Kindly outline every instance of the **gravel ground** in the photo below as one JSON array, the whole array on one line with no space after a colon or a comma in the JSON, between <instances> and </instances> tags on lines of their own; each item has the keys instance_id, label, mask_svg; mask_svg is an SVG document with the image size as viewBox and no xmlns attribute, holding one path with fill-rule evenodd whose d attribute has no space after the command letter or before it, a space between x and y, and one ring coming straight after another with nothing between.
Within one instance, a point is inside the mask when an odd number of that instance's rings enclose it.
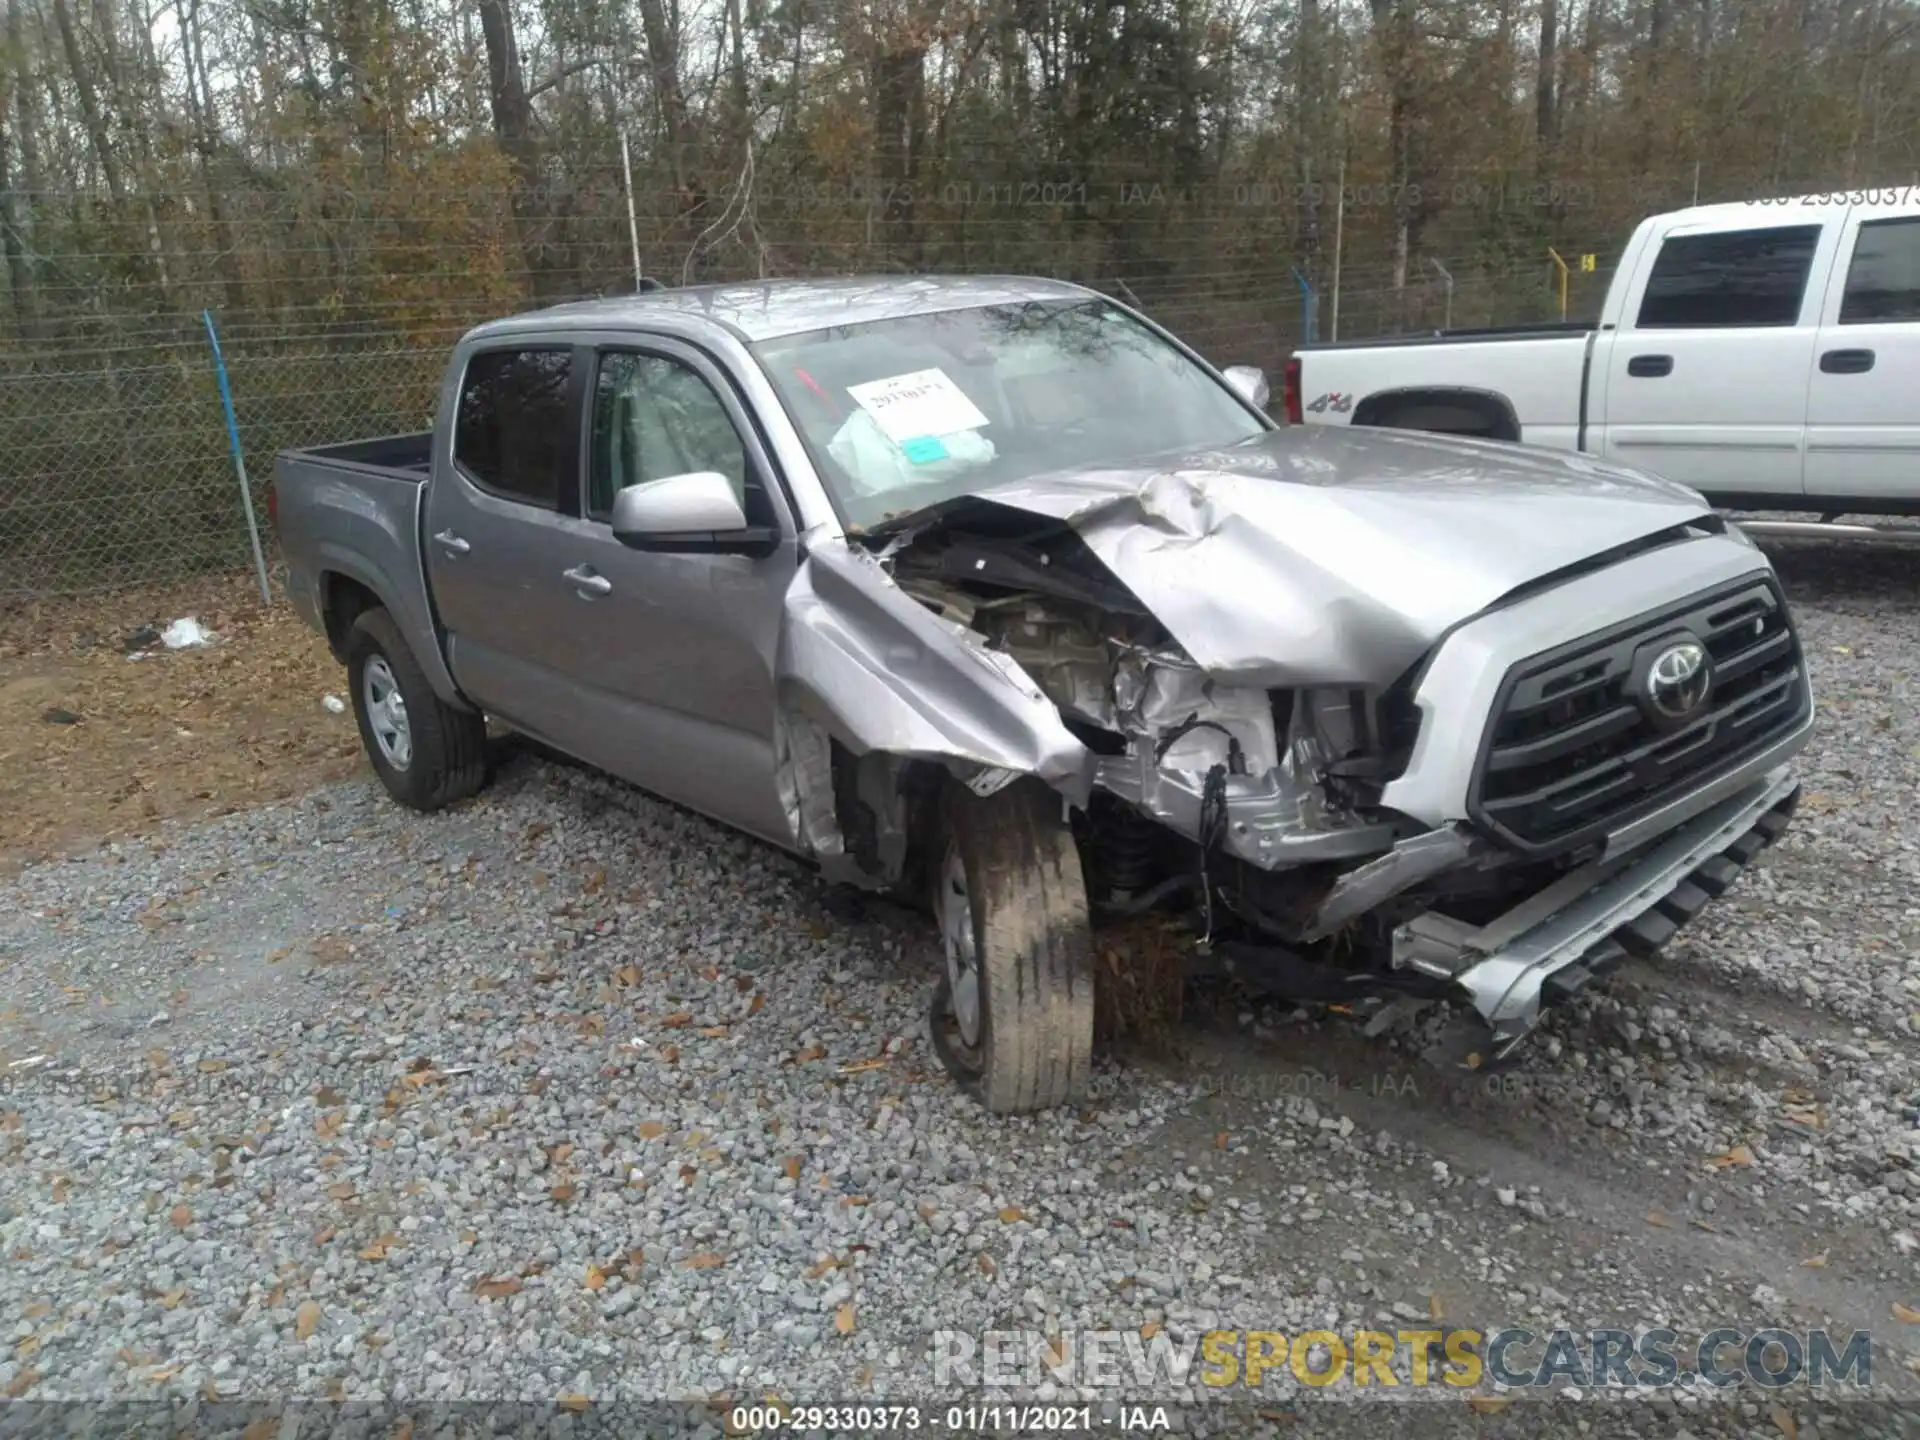
<instances>
[{"instance_id":1,"label":"gravel ground","mask_svg":"<svg viewBox=\"0 0 1920 1440\"><path fill-rule=\"evenodd\" d=\"M0 1316L13 1315L0 1388L32 1399L185 1396L439 1400L782 1395L808 1401L932 1396L931 1332L1013 1327L1196 1331L1451 1323L1873 1330L1875 1391L1915 1397L1920 1277L1919 820L1920 564L1911 556L1811 543L1774 547L1815 666L1822 715L1797 828L1663 956L1550 1022L1514 1073L1470 1082L1422 1065L1414 1039L1365 1039L1342 1018L1204 1005L1161 1054L1106 1061L1085 1110L993 1120L956 1093L925 1046L923 1013L936 956L930 927L897 911L847 907L787 858L601 777L519 755L478 802L435 818L400 811L368 780L27 870L0 889L0 1058L9 1063L0 1148ZM1859 1433L1863 1416L1797 1390L1705 1396L1696 1387L1634 1404L1629 1426L1706 1434ZM1610 1411L1590 1402L1468 1417L1499 1433L1604 1433ZM1300 1392L1280 1371L1258 1391L1261 1406L1286 1407Z\"/></svg>"}]
</instances>

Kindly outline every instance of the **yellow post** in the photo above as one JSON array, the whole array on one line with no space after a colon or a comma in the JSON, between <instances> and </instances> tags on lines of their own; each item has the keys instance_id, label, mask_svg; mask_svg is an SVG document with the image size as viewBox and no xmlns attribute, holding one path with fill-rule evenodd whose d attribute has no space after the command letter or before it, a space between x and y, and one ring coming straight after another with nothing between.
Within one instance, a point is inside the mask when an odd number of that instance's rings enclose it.
<instances>
[{"instance_id":1,"label":"yellow post","mask_svg":"<svg viewBox=\"0 0 1920 1440\"><path fill-rule=\"evenodd\" d=\"M1548 249L1548 254L1558 270L1560 279L1560 298L1561 320L1566 322L1568 311L1568 295L1569 267L1565 261L1551 245Z\"/></svg>"}]
</instances>

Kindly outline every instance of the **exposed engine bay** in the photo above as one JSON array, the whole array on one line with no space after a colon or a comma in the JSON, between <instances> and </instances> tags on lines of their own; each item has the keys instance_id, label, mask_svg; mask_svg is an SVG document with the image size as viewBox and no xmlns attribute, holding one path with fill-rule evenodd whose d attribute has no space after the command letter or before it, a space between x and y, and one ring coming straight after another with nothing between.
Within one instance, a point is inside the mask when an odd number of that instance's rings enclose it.
<instances>
[{"instance_id":1,"label":"exposed engine bay","mask_svg":"<svg viewBox=\"0 0 1920 1440\"><path fill-rule=\"evenodd\" d=\"M1387 801L1422 740L1418 691L1439 652L1397 645L1393 631L1331 611L1317 643L1324 657L1369 650L1379 673L1373 683L1327 683L1268 662L1199 664L1193 644L1248 648L1232 621L1258 612L1259 596L1238 596L1219 628L1203 628L1205 596L1178 604L1181 638L1117 574L1110 555L1089 543L1086 516L1051 516L970 500L951 513L918 520L850 547L851 576L880 570L885 588L918 604L942 633L1050 713L1049 771L961 759L951 741L942 767L981 797L1037 774L1064 795L1095 918L1169 911L1189 917L1203 954L1258 990L1306 1002L1467 1000L1485 1025L1464 1040L1472 1064L1509 1053L1547 1005L1567 997L1633 951L1653 951L1787 823L1798 788L1785 771L1754 764L1695 794L1658 841L1608 849L1606 838L1532 849L1503 843L1463 817L1415 815ZM916 795L927 795L928 762L872 749L857 755L816 733L817 765L793 765L801 826L828 871L872 888L912 880ZM1735 542L1686 526L1608 553L1568 577L1553 602L1643 566L1674 574L1674 547L1700 544L1731 569L1747 563ZM1477 747L1487 711L1448 718ZM1544 708L1556 726L1583 724L1575 701Z\"/></svg>"},{"instance_id":2,"label":"exposed engine bay","mask_svg":"<svg viewBox=\"0 0 1920 1440\"><path fill-rule=\"evenodd\" d=\"M1069 530L1044 525L1031 535L980 534L943 528L892 543L881 555L900 589L1017 665L1056 706L1067 728L1094 754L1094 794L1077 819L1095 911L1120 916L1178 904L1194 910L1205 936L1254 936L1299 947L1341 936L1345 953L1360 959L1347 930L1399 890L1438 872L1480 863L1456 899L1541 884L1538 874L1512 874L1495 887L1481 871L1499 856L1449 831L1425 847L1425 864L1401 864L1359 889L1342 881L1426 828L1379 806L1380 789L1404 764L1418 724L1405 681L1382 688L1271 688L1207 674ZM1384 964L1387 932L1375 925L1371 937ZM1431 892L1396 908L1408 915L1426 907Z\"/></svg>"}]
</instances>

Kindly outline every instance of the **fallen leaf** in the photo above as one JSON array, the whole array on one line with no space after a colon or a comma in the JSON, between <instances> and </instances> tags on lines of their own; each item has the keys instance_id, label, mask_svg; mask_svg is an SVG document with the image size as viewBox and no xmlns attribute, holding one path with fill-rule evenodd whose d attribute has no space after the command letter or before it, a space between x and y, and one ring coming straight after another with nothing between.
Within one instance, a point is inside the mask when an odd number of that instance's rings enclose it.
<instances>
[{"instance_id":1,"label":"fallen leaf","mask_svg":"<svg viewBox=\"0 0 1920 1440\"><path fill-rule=\"evenodd\" d=\"M356 1192L356 1187L352 1180L338 1182L328 1187L327 1193L332 1199L342 1201L353 1198Z\"/></svg>"},{"instance_id":2,"label":"fallen leaf","mask_svg":"<svg viewBox=\"0 0 1920 1440\"><path fill-rule=\"evenodd\" d=\"M607 870L601 867L588 876L583 886L583 892L590 895L599 893L604 888L607 881Z\"/></svg>"},{"instance_id":3,"label":"fallen leaf","mask_svg":"<svg viewBox=\"0 0 1920 1440\"><path fill-rule=\"evenodd\" d=\"M782 1171L788 1179L797 1181L801 1173L802 1167L802 1158L796 1155L786 1157L782 1163Z\"/></svg>"},{"instance_id":4,"label":"fallen leaf","mask_svg":"<svg viewBox=\"0 0 1920 1440\"><path fill-rule=\"evenodd\" d=\"M871 1204L867 1196L847 1196L842 1199L842 1207L863 1207Z\"/></svg>"},{"instance_id":5,"label":"fallen leaf","mask_svg":"<svg viewBox=\"0 0 1920 1440\"><path fill-rule=\"evenodd\" d=\"M1892 1306L1892 1313L1895 1318L1903 1323L1910 1324L1920 1324L1920 1311L1896 1301Z\"/></svg>"},{"instance_id":6,"label":"fallen leaf","mask_svg":"<svg viewBox=\"0 0 1920 1440\"><path fill-rule=\"evenodd\" d=\"M304 1341L312 1336L322 1317L322 1307L316 1302L309 1300L300 1305L296 1312L296 1339Z\"/></svg>"},{"instance_id":7,"label":"fallen leaf","mask_svg":"<svg viewBox=\"0 0 1920 1440\"><path fill-rule=\"evenodd\" d=\"M679 1168L678 1177L682 1183L690 1185L697 1176L698 1172L696 1167L684 1164Z\"/></svg>"},{"instance_id":8,"label":"fallen leaf","mask_svg":"<svg viewBox=\"0 0 1920 1440\"><path fill-rule=\"evenodd\" d=\"M658 1052L662 1063L666 1065L677 1065L680 1055L679 1046L670 1044L660 1048Z\"/></svg>"},{"instance_id":9,"label":"fallen leaf","mask_svg":"<svg viewBox=\"0 0 1920 1440\"><path fill-rule=\"evenodd\" d=\"M888 1063L885 1057L877 1057L860 1061L844 1064L839 1067L839 1074L849 1074L867 1072L882 1068Z\"/></svg>"},{"instance_id":10,"label":"fallen leaf","mask_svg":"<svg viewBox=\"0 0 1920 1440\"><path fill-rule=\"evenodd\" d=\"M473 1288L474 1293L481 1298L489 1299L502 1298L520 1292L524 1286L522 1281L517 1275L497 1278L485 1278L476 1283Z\"/></svg>"},{"instance_id":11,"label":"fallen leaf","mask_svg":"<svg viewBox=\"0 0 1920 1440\"><path fill-rule=\"evenodd\" d=\"M62 1176L56 1178L51 1187L51 1197L54 1203L65 1203L69 1198L72 1191L68 1177Z\"/></svg>"},{"instance_id":12,"label":"fallen leaf","mask_svg":"<svg viewBox=\"0 0 1920 1440\"><path fill-rule=\"evenodd\" d=\"M1717 1169L1721 1169L1738 1166L1745 1167L1755 1164L1755 1158L1751 1149L1746 1144L1738 1144L1723 1154L1708 1158L1708 1163Z\"/></svg>"},{"instance_id":13,"label":"fallen leaf","mask_svg":"<svg viewBox=\"0 0 1920 1440\"><path fill-rule=\"evenodd\" d=\"M1150 1340L1159 1333L1162 1327L1159 1321L1149 1321L1142 1324L1139 1328L1139 1333L1142 1339Z\"/></svg>"},{"instance_id":14,"label":"fallen leaf","mask_svg":"<svg viewBox=\"0 0 1920 1440\"><path fill-rule=\"evenodd\" d=\"M834 1327L839 1334L846 1335L852 1334L856 1327L856 1312L854 1303L849 1301L842 1304L835 1313Z\"/></svg>"},{"instance_id":15,"label":"fallen leaf","mask_svg":"<svg viewBox=\"0 0 1920 1440\"><path fill-rule=\"evenodd\" d=\"M1663 1228L1671 1228L1673 1222L1669 1216L1658 1210L1648 1211L1644 1218L1647 1225Z\"/></svg>"},{"instance_id":16,"label":"fallen leaf","mask_svg":"<svg viewBox=\"0 0 1920 1440\"><path fill-rule=\"evenodd\" d=\"M699 1032L703 1036L709 1038L724 1038L728 1033L728 1028L724 1025L702 1028Z\"/></svg>"},{"instance_id":17,"label":"fallen leaf","mask_svg":"<svg viewBox=\"0 0 1920 1440\"><path fill-rule=\"evenodd\" d=\"M216 1074L224 1071L228 1068L228 1062L216 1059L206 1059L199 1061L196 1068L202 1074Z\"/></svg>"},{"instance_id":18,"label":"fallen leaf","mask_svg":"<svg viewBox=\"0 0 1920 1440\"><path fill-rule=\"evenodd\" d=\"M192 1223L192 1212L188 1206L181 1204L173 1207L169 1212L169 1218L174 1227L183 1229Z\"/></svg>"},{"instance_id":19,"label":"fallen leaf","mask_svg":"<svg viewBox=\"0 0 1920 1440\"><path fill-rule=\"evenodd\" d=\"M683 1262L684 1268L700 1270L716 1268L725 1265L725 1256L714 1252L702 1252L692 1256Z\"/></svg>"},{"instance_id":20,"label":"fallen leaf","mask_svg":"<svg viewBox=\"0 0 1920 1440\"><path fill-rule=\"evenodd\" d=\"M395 1237L383 1236L357 1252L361 1260L371 1262L385 1261Z\"/></svg>"},{"instance_id":21,"label":"fallen leaf","mask_svg":"<svg viewBox=\"0 0 1920 1440\"><path fill-rule=\"evenodd\" d=\"M1001 1209L998 1213L998 1217L1003 1224L1011 1225L1027 1219L1026 1212L1020 1208L1008 1206Z\"/></svg>"},{"instance_id":22,"label":"fallen leaf","mask_svg":"<svg viewBox=\"0 0 1920 1440\"><path fill-rule=\"evenodd\" d=\"M404 1084L417 1089L442 1081L447 1077L438 1069L427 1069L407 1073L402 1078Z\"/></svg>"},{"instance_id":23,"label":"fallen leaf","mask_svg":"<svg viewBox=\"0 0 1920 1440\"><path fill-rule=\"evenodd\" d=\"M797 1053L793 1059L798 1063L808 1063L825 1057L827 1053L826 1047L817 1044L808 1047Z\"/></svg>"},{"instance_id":24,"label":"fallen leaf","mask_svg":"<svg viewBox=\"0 0 1920 1440\"><path fill-rule=\"evenodd\" d=\"M19 1398L26 1394L41 1378L41 1373L34 1369L29 1368L18 1372L7 1385L5 1393L10 1398Z\"/></svg>"},{"instance_id":25,"label":"fallen leaf","mask_svg":"<svg viewBox=\"0 0 1920 1440\"><path fill-rule=\"evenodd\" d=\"M756 991L749 1006L748 1015L753 1016L759 1014L765 1005L765 995Z\"/></svg>"},{"instance_id":26,"label":"fallen leaf","mask_svg":"<svg viewBox=\"0 0 1920 1440\"><path fill-rule=\"evenodd\" d=\"M1791 1413L1777 1406L1770 1409L1770 1418L1775 1426L1787 1440L1797 1440L1797 1423Z\"/></svg>"},{"instance_id":27,"label":"fallen leaf","mask_svg":"<svg viewBox=\"0 0 1920 1440\"><path fill-rule=\"evenodd\" d=\"M598 1265L588 1264L583 1284L587 1290L596 1292L604 1288L606 1281L606 1275Z\"/></svg>"},{"instance_id":28,"label":"fallen leaf","mask_svg":"<svg viewBox=\"0 0 1920 1440\"><path fill-rule=\"evenodd\" d=\"M616 984L629 988L636 986L641 982L642 976L638 966L626 965L615 972L614 979Z\"/></svg>"},{"instance_id":29,"label":"fallen leaf","mask_svg":"<svg viewBox=\"0 0 1920 1440\"><path fill-rule=\"evenodd\" d=\"M1508 1398L1499 1396L1472 1396L1467 1399L1466 1404L1477 1413L1486 1414L1498 1413L1512 1404Z\"/></svg>"},{"instance_id":30,"label":"fallen leaf","mask_svg":"<svg viewBox=\"0 0 1920 1440\"><path fill-rule=\"evenodd\" d=\"M322 1113L316 1120L315 1129L317 1137L322 1140L330 1140L336 1136L343 1123L345 1112L342 1108Z\"/></svg>"},{"instance_id":31,"label":"fallen leaf","mask_svg":"<svg viewBox=\"0 0 1920 1440\"><path fill-rule=\"evenodd\" d=\"M1804 1268L1823 1268L1827 1266L1829 1257L1828 1252L1822 1252L1804 1260L1802 1264Z\"/></svg>"},{"instance_id":32,"label":"fallen leaf","mask_svg":"<svg viewBox=\"0 0 1920 1440\"><path fill-rule=\"evenodd\" d=\"M659 1022L662 1028L683 1028L689 1026L693 1019L692 1013L688 1011L680 1011L666 1016Z\"/></svg>"},{"instance_id":33,"label":"fallen leaf","mask_svg":"<svg viewBox=\"0 0 1920 1440\"><path fill-rule=\"evenodd\" d=\"M639 1138L648 1139L658 1138L666 1133L666 1126L660 1122L654 1121L648 1121L641 1124L638 1128Z\"/></svg>"},{"instance_id":34,"label":"fallen leaf","mask_svg":"<svg viewBox=\"0 0 1920 1440\"><path fill-rule=\"evenodd\" d=\"M810 1280L817 1280L833 1270L840 1267L843 1262L837 1257L830 1257L813 1265L806 1273L806 1278Z\"/></svg>"},{"instance_id":35,"label":"fallen leaf","mask_svg":"<svg viewBox=\"0 0 1920 1440\"><path fill-rule=\"evenodd\" d=\"M561 1396L558 1402L561 1408L577 1413L583 1412L589 1408L591 1402L588 1397L577 1393L568 1393Z\"/></svg>"},{"instance_id":36,"label":"fallen leaf","mask_svg":"<svg viewBox=\"0 0 1920 1440\"><path fill-rule=\"evenodd\" d=\"M978 1266L989 1279L994 1278L997 1274L997 1264L986 1252L979 1252L976 1257Z\"/></svg>"},{"instance_id":37,"label":"fallen leaf","mask_svg":"<svg viewBox=\"0 0 1920 1440\"><path fill-rule=\"evenodd\" d=\"M171 1310L176 1309L187 1297L188 1291L184 1288L175 1288L164 1292L157 1298L164 1309Z\"/></svg>"},{"instance_id":38,"label":"fallen leaf","mask_svg":"<svg viewBox=\"0 0 1920 1440\"><path fill-rule=\"evenodd\" d=\"M862 1389L870 1389L873 1382L874 1374L872 1365L863 1365L856 1377L856 1385Z\"/></svg>"},{"instance_id":39,"label":"fallen leaf","mask_svg":"<svg viewBox=\"0 0 1920 1440\"><path fill-rule=\"evenodd\" d=\"M1429 1297L1429 1310L1430 1318L1436 1321L1444 1319L1446 1315L1445 1305L1441 1297L1436 1293L1431 1293Z\"/></svg>"}]
</instances>

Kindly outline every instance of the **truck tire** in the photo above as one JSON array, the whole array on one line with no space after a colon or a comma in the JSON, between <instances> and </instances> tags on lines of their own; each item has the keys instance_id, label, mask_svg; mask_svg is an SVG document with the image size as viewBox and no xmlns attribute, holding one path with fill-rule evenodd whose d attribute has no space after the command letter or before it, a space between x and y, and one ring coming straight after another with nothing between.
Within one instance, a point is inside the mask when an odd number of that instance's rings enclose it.
<instances>
[{"instance_id":1,"label":"truck tire","mask_svg":"<svg viewBox=\"0 0 1920 1440\"><path fill-rule=\"evenodd\" d=\"M450 707L435 693L389 613L378 606L359 613L346 640L349 686L363 746L373 767L391 798L422 813L436 810L475 794L487 780L488 750L484 716Z\"/></svg>"},{"instance_id":2,"label":"truck tire","mask_svg":"<svg viewBox=\"0 0 1920 1440\"><path fill-rule=\"evenodd\" d=\"M1023 781L984 799L951 780L942 796L939 841L933 867L934 912L941 932L945 972L935 994L931 1019L935 1050L964 1087L994 1113L1027 1113L1065 1104L1084 1096L1090 1076L1094 1023L1094 957L1081 861L1058 796L1039 782Z\"/></svg>"}]
</instances>

